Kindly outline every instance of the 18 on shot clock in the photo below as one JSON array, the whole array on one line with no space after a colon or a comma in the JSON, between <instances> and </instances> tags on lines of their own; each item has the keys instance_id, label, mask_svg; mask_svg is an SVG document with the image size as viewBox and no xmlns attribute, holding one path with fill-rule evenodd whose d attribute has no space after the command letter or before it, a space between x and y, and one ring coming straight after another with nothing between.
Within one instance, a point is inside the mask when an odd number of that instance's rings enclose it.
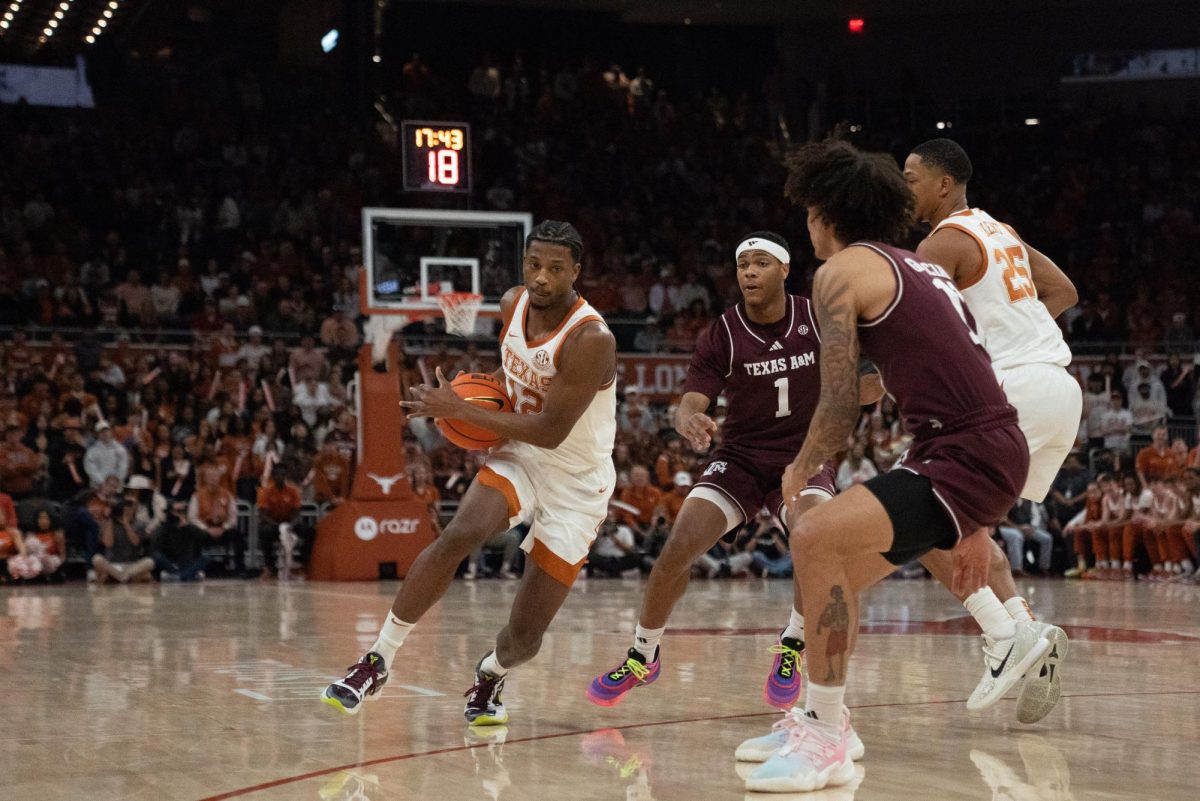
<instances>
[{"instance_id":1,"label":"18 on shot clock","mask_svg":"<svg viewBox=\"0 0 1200 801\"><path fill-rule=\"evenodd\" d=\"M470 126L465 123L414 121L403 121L402 126L404 169L404 187L406 191L466 192L471 189Z\"/></svg>"}]
</instances>

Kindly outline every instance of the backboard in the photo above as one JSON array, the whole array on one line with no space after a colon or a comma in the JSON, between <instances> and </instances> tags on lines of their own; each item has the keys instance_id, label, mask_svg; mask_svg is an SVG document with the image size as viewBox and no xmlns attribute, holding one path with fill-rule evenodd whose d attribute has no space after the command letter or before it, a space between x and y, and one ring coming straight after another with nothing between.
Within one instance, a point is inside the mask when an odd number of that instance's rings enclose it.
<instances>
[{"instance_id":1,"label":"backboard","mask_svg":"<svg viewBox=\"0 0 1200 801\"><path fill-rule=\"evenodd\" d=\"M364 208L362 213L365 281L362 293L362 311L367 314L405 314L411 321L441 315L435 296L440 292L475 292L484 296L480 316L499 317L501 296L510 288L522 282L522 261L525 239L532 227L532 216L526 213L386 208Z\"/></svg>"}]
</instances>

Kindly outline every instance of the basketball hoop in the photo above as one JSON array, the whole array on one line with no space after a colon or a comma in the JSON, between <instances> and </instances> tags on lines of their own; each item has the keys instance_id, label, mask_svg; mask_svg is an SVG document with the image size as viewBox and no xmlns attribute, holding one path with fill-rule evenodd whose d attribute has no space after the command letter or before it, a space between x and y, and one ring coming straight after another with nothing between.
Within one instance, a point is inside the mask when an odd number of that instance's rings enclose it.
<instances>
[{"instance_id":1,"label":"basketball hoop","mask_svg":"<svg viewBox=\"0 0 1200 801\"><path fill-rule=\"evenodd\" d=\"M477 293L467 292L450 292L436 294L436 300L445 318L445 328L448 333L460 336L467 336L474 333L476 320L483 301L483 296Z\"/></svg>"}]
</instances>

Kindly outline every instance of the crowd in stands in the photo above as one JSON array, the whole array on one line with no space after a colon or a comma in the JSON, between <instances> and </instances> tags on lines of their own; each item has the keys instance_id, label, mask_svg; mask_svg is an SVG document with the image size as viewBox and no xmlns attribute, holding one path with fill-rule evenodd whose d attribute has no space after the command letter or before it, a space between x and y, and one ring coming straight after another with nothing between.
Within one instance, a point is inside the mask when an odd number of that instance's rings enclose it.
<instances>
[{"instance_id":1,"label":"crowd in stands","mask_svg":"<svg viewBox=\"0 0 1200 801\"><path fill-rule=\"evenodd\" d=\"M247 538L237 525L238 502L257 508L265 572L288 566L294 544L302 560L313 539L299 517L302 504L337 504L347 496L356 426L345 396L362 330L356 317L361 207L422 203L401 193L400 160L375 127L338 112L318 90L251 73L210 70L203 80L183 81L172 67L148 63L129 69L122 98L91 112L11 108L0 131L0 150L9 155L0 193L0 326L8 326L0 352L0 549L12 577L63 576L64 558L79 554L98 580L203 579L216 548L228 573L248 574ZM1190 570L1195 553L1188 526L1176 517L1163 544L1147 532L1145 493L1183 495L1180 476L1152 477L1132 464L1164 424L1181 471L1196 468L1194 421L1199 410L1193 323L1200 308L1200 143L1193 125L1127 116L1075 114L1064 124L1047 118L1037 131L976 132L966 141L978 168L970 199L1013 225L1075 278L1084 301L1063 320L1076 349L1126 340L1143 349L1128 369L1113 355L1088 377L1079 464L1067 466L1047 504L1017 507L997 533L1019 571L1045 572L1064 568L1065 533L1095 571L1126 571L1131 548L1167 576ZM637 322L621 347L645 352L688 351L705 325L738 295L730 260L733 245L749 230L774 229L793 237L795 288L804 289L815 263L804 245L803 218L782 200L782 138L771 94L673 96L646 76L584 62L549 71L484 63L459 75L438 75L416 58L405 65L390 101L401 117L469 119L476 127L478 206L574 221L586 243L581 291L605 315ZM625 387L614 459L622 478L611 518L598 537L591 570L604 576L649 569L702 459L671 434L671 409L643 401L637 387ZM413 425L406 444L415 488L432 506L457 500L479 468L479 456L447 447L431 426ZM716 546L696 568L705 575L790 573L783 528L768 515ZM838 473L839 487L858 483L891 466L907 443L894 409L886 402L865 417ZM1100 498L1121 493L1129 518L1118 539L1084 538L1093 476ZM518 573L521 556L507 533L470 558L464 575ZM494 369L494 354L472 347L427 354L426 370ZM862 144L902 154L922 136L867 130ZM1170 351L1166 365L1152 364L1150 354ZM422 375L410 356L408 381Z\"/></svg>"}]
</instances>

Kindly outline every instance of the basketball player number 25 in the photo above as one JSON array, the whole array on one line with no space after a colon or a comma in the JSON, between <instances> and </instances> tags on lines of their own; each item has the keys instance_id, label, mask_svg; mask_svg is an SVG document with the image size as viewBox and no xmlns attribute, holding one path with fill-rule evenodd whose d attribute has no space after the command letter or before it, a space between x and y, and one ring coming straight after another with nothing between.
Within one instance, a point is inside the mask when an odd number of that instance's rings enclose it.
<instances>
[{"instance_id":1,"label":"basketball player number 25","mask_svg":"<svg viewBox=\"0 0 1200 801\"><path fill-rule=\"evenodd\" d=\"M932 284L948 297L967 329L971 340L976 344L982 347L983 343L979 337L971 324L967 319L963 304L963 300L957 288L945 281L939 278L934 278Z\"/></svg>"}]
</instances>

